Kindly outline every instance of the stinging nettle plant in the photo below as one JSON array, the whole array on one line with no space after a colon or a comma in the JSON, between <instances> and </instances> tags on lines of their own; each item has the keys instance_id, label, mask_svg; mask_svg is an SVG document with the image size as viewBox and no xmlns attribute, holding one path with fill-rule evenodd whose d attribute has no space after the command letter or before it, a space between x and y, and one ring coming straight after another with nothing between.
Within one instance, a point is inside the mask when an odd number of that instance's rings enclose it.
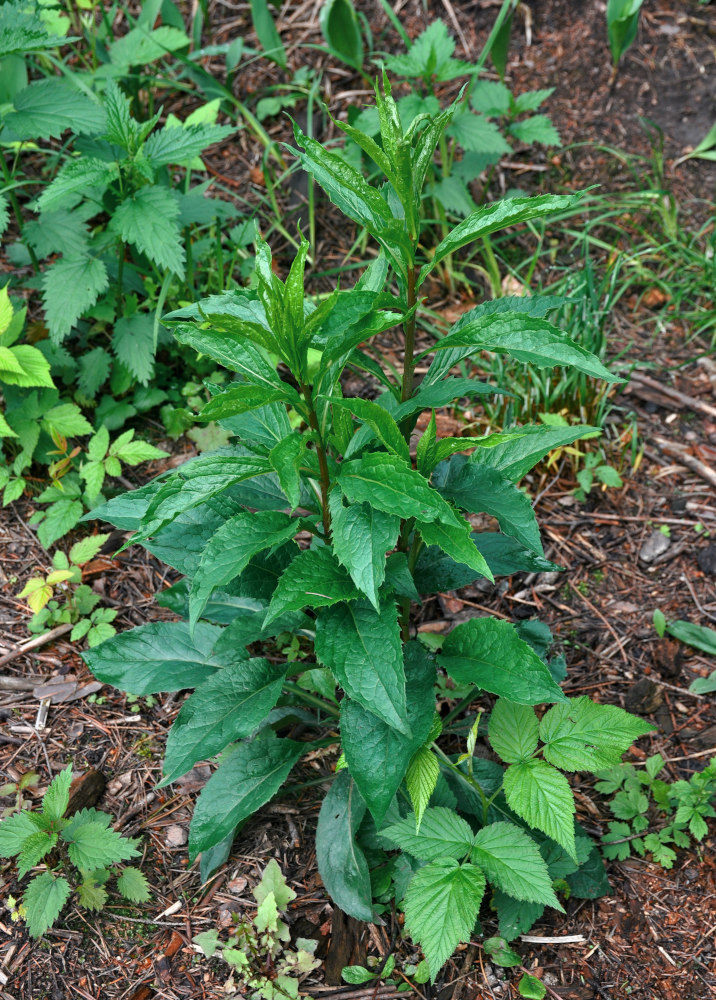
<instances>
[{"instance_id":1,"label":"stinging nettle plant","mask_svg":"<svg viewBox=\"0 0 716 1000\"><path fill-rule=\"evenodd\" d=\"M572 366L597 378L618 382L595 357L573 343L544 317L560 302L546 297L508 298L479 305L461 318L443 339L418 355L415 340L424 281L446 256L487 235L574 204L577 196L510 199L478 209L438 242L426 260L420 206L426 171L460 102L434 116L420 115L405 128L386 82L376 94L381 143L345 124L341 126L373 160L385 179L378 189L333 151L294 128L299 159L338 208L379 242L381 252L354 286L316 300L305 295L304 268L308 247L303 241L284 283L274 272L269 246L256 240L256 288L208 298L169 317L177 338L236 373L231 384L215 388L201 415L232 431L236 441L94 511L186 576L159 599L185 620L152 623L118 635L83 655L97 678L139 695L192 688L168 736L163 783L175 781L199 761L218 756L218 766L197 800L188 847L205 877L227 858L237 829L277 792L304 753L340 740L342 758L319 815L316 845L321 876L336 905L360 920L377 920L392 897L404 908L408 933L423 947L433 980L458 944L472 935L488 882L504 938L525 931L548 905L560 909L553 882L588 895L603 892L604 874L596 849L575 824L575 803L564 771L605 769L651 726L617 708L565 697L543 657L552 639L544 626L479 617L454 627L435 656L413 637L410 608L424 594L526 569L548 568L530 499L515 485L550 449L574 442L594 428L529 426L481 437L437 438L434 410L459 398L499 392L499 387L449 374L460 361L489 350L543 367ZM446 725L471 701L491 710L487 727L474 725L466 755L450 754L440 746L442 722L436 711L436 683L444 671L465 698ZM370 373L384 389L377 401L343 396L341 378L347 367ZM397 324L404 330L404 366L397 374L383 360L373 338ZM465 514L494 514L502 532L474 533ZM480 733L505 765L471 756ZM434 411L412 457L411 442L419 414ZM435 355L420 383L415 370L426 355ZM314 739L291 739L296 720ZM298 656L278 656L290 635ZM552 705L539 717L533 706ZM268 354L281 360L279 375Z\"/></svg>"}]
</instances>

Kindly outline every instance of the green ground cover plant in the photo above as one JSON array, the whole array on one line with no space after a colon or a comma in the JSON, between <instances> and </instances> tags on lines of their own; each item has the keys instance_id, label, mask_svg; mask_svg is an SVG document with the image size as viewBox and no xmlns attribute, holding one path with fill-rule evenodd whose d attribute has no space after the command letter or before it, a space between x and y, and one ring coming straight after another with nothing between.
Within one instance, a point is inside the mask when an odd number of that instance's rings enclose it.
<instances>
[{"instance_id":1,"label":"green ground cover plant","mask_svg":"<svg viewBox=\"0 0 716 1000\"><path fill-rule=\"evenodd\" d=\"M148 884L140 869L121 864L139 856L138 841L123 837L110 827L111 815L92 808L84 808L69 818L65 816L69 803L72 768L71 764L53 779L44 795L40 811L21 809L0 822L0 857L17 858L18 876L21 880L42 863L45 869L28 882L20 902L14 900L9 904L15 919L24 918L31 937L39 938L54 924L71 895L80 906L90 911L102 910L110 897L106 885L114 878L116 891L126 900L137 904L149 898Z\"/></svg>"},{"instance_id":2,"label":"green ground cover plant","mask_svg":"<svg viewBox=\"0 0 716 1000\"><path fill-rule=\"evenodd\" d=\"M668 621L661 610L655 609L653 617L653 623L659 637L663 637L667 633L687 645L716 657L716 630L681 619ZM698 694L705 694L716 691L716 668L709 676L696 678L690 685L690 690Z\"/></svg>"},{"instance_id":3,"label":"green ground cover plant","mask_svg":"<svg viewBox=\"0 0 716 1000\"><path fill-rule=\"evenodd\" d=\"M319 871L334 902L357 919L376 920L393 899L404 911L407 931L424 950L433 982L458 943L471 937L488 887L505 941L527 929L547 906L563 908L555 890L594 895L605 889L604 871L595 847L575 823L575 804L565 772L615 766L633 741L653 727L617 708L563 695L558 664L547 660L550 635L541 625L475 617L427 648L412 633L410 612L420 595L523 569L548 568L530 499L516 484L548 452L594 432L592 427L529 425L477 437L437 438L434 411L457 400L501 392L501 386L450 374L456 365L486 351L542 367L566 366L613 383L620 379L547 319L561 300L543 296L505 298L476 306L424 352L416 352L416 327L425 310L426 279L443 260L488 235L578 204L579 195L508 199L482 206L438 240L421 214L422 191L436 150L462 104L403 120L385 78L376 98L381 143L348 123L338 123L372 160L382 179L371 185L350 163L295 127L297 156L335 205L373 237L380 249L354 286L312 298L305 290L306 240L282 280L268 244L256 235L256 287L207 298L165 318L177 338L235 374L232 382L208 386L212 396L199 415L231 432L231 443L94 510L185 576L159 598L184 620L154 623L117 635L84 655L97 679L140 695L191 688L168 737L162 784L172 783L199 761L218 756L218 766L198 798L190 829L189 850L205 877L227 858L236 830L277 792L306 751L340 741L342 756L321 809L316 839ZM370 372L385 389L376 401L343 395L341 376L349 368ZM455 754L451 721L475 701L490 721L473 725L466 754ZM375 337L402 326L404 362L400 372L386 363ZM465 696L451 716L436 715L438 678L447 675ZM501 533L474 533L467 516L481 511L496 515ZM501 764L473 756L478 735L488 739ZM418 415L432 413L417 444L413 437ZM430 356L427 372L418 383L415 368ZM308 737L291 737L297 719Z\"/></svg>"}]
</instances>

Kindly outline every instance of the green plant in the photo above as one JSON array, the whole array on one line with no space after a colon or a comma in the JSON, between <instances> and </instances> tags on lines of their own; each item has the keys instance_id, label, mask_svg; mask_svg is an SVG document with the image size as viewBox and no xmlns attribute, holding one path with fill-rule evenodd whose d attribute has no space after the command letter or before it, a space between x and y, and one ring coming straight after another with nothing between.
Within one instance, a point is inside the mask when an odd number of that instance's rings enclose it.
<instances>
[{"instance_id":1,"label":"green plant","mask_svg":"<svg viewBox=\"0 0 716 1000\"><path fill-rule=\"evenodd\" d=\"M463 316L441 340L417 354L415 336L429 274L448 256L491 233L575 204L578 196L507 199L478 209L436 244L421 216L422 189L433 154L460 105L402 124L387 82L376 94L383 146L347 123L340 126L365 150L383 175L382 187L371 186L344 158L294 128L301 162L339 208L374 237L382 251L352 287L313 299L305 293L305 240L282 281L268 244L257 236L255 288L212 297L166 318L177 338L236 373L235 381L218 387L200 415L232 431L236 443L186 463L177 472L99 507L94 514L136 534L132 537L186 576L160 599L187 620L155 622L113 637L83 656L97 678L139 695L196 688L182 706L167 741L163 785L174 781L199 761L221 754L220 764L198 798L190 829L189 856L200 855L204 878L227 858L237 827L273 796L307 750L340 741L343 757L321 808L315 845L323 883L337 905L359 919L373 920L379 907L402 901L408 931L425 952L433 981L452 950L472 933L489 879L505 934L531 925L547 904L561 909L552 881L572 877L585 893L603 891L604 872L588 838L575 825L573 796L563 771L600 769L617 761L635 738L653 728L617 708L565 697L545 660L551 638L544 626L478 617L454 627L434 656L411 632L411 605L420 595L521 569L547 566L531 501L515 484L549 451L593 432L594 428L529 426L480 437L437 438L434 411L456 400L500 391L498 387L449 374L456 364L486 350L542 366L573 366L596 377L618 382L596 357L570 340L544 318L552 303L540 296L484 303ZM459 762L435 708L438 669L466 691L448 721L479 697L481 711L492 708L485 734L506 767L471 755ZM385 388L378 401L344 397L340 378L348 366L370 372ZM399 323L404 331L402 372L387 363L374 337ZM503 533L473 533L464 513L494 512ZM409 441L422 411L432 414L412 461ZM287 634L316 659L283 658ZM300 741L286 734L298 712L307 737ZM421 382L415 379L420 360L435 353ZM554 703L539 720L532 705Z\"/></svg>"},{"instance_id":2,"label":"green plant","mask_svg":"<svg viewBox=\"0 0 716 1000\"><path fill-rule=\"evenodd\" d=\"M668 621L660 610L656 609L653 616L653 623L659 637L663 637L667 633L690 646L716 657L716 630L683 620ZM716 669L707 677L698 677L690 684L690 690L695 693L704 694L716 691Z\"/></svg>"},{"instance_id":3,"label":"green plant","mask_svg":"<svg viewBox=\"0 0 716 1000\"><path fill-rule=\"evenodd\" d=\"M639 20L639 15L643 0L608 0L606 13L607 29L613 64L613 80L616 75L617 67L623 55L636 39Z\"/></svg>"},{"instance_id":4,"label":"green plant","mask_svg":"<svg viewBox=\"0 0 716 1000\"><path fill-rule=\"evenodd\" d=\"M39 777L37 773L33 771L27 771L18 778L17 781L11 781L0 786L0 796L4 797L14 795L15 800L12 806L4 807L0 813L0 818L4 819L13 813L18 812L24 808L24 800L23 793L26 789L36 787L39 782Z\"/></svg>"},{"instance_id":5,"label":"green plant","mask_svg":"<svg viewBox=\"0 0 716 1000\"><path fill-rule=\"evenodd\" d=\"M217 930L204 931L192 939L195 947L208 958L222 957L238 975L240 988L252 991L247 995L253 1000L281 1000L286 997L298 999L301 980L322 963L314 957L317 940L297 938L295 951L290 948L290 932L288 924L282 919L296 894L287 884L276 861L272 858L268 863L259 882L251 891L258 905L255 915L234 916L234 922L229 930L228 941L220 940Z\"/></svg>"},{"instance_id":6,"label":"green plant","mask_svg":"<svg viewBox=\"0 0 716 1000\"><path fill-rule=\"evenodd\" d=\"M596 790L611 797L609 807L617 821L608 823L608 832L601 838L604 857L623 860L635 852L641 856L650 854L655 862L670 870L676 858L675 848L689 848L692 838L699 843L709 831L705 819L716 816L712 803L716 794L716 757L702 771L693 773L689 780L679 780L669 783L658 777L666 763L659 753L647 759L643 770L628 764L621 764L597 774Z\"/></svg>"},{"instance_id":7,"label":"green plant","mask_svg":"<svg viewBox=\"0 0 716 1000\"><path fill-rule=\"evenodd\" d=\"M52 558L53 568L46 576L29 578L18 597L25 598L34 614L27 626L31 633L40 633L57 625L68 623L75 625L69 635L73 642L86 636L88 646L92 647L117 633L112 623L118 614L115 610L97 607L102 598L86 584L82 584L81 567L95 556L109 536L100 534L87 537L77 542L71 547L68 555L58 549Z\"/></svg>"},{"instance_id":8,"label":"green plant","mask_svg":"<svg viewBox=\"0 0 716 1000\"><path fill-rule=\"evenodd\" d=\"M0 822L0 857L17 857L18 875L20 881L42 863L44 870L32 878L25 888L18 912L25 919L30 936L38 938L54 924L71 895L75 894L77 904L91 911L102 910L109 898L106 885L114 878L117 891L128 901L141 902L149 899L149 889L144 874L135 867L116 867L120 863L139 856L137 841L122 837L110 827L111 816L92 808L79 811L69 818L65 816L68 807L72 770L71 764L53 779L44 795L40 811L21 810Z\"/></svg>"}]
</instances>

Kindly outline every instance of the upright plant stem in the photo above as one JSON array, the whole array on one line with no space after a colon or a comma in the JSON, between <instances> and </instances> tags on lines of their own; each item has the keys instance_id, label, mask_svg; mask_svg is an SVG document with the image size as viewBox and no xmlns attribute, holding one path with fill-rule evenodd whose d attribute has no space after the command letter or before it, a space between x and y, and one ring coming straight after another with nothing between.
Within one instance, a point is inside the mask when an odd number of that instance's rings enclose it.
<instances>
[{"instance_id":1,"label":"upright plant stem","mask_svg":"<svg viewBox=\"0 0 716 1000\"><path fill-rule=\"evenodd\" d=\"M0 164L6 185L5 189L20 232L22 232L24 222L19 202L14 192L11 187L12 183L12 176L9 170L4 154L0 154ZM33 249L29 244L25 244L27 250L35 273L39 273L39 263L36 255Z\"/></svg>"},{"instance_id":2,"label":"upright plant stem","mask_svg":"<svg viewBox=\"0 0 716 1000\"><path fill-rule=\"evenodd\" d=\"M413 391L416 319L415 312L413 311L404 326L405 338L405 348L402 384L401 391L401 400L406 401L411 398ZM408 269L407 284L407 303L409 311L414 309L416 302L416 287L417 265L413 265ZM408 441L409 431L403 433Z\"/></svg>"},{"instance_id":3,"label":"upright plant stem","mask_svg":"<svg viewBox=\"0 0 716 1000\"><path fill-rule=\"evenodd\" d=\"M325 540L329 541L331 533L331 521L328 500L328 496L330 489L330 477L325 449L313 401L311 386L301 383L300 388L306 402L309 414L309 423L316 436L316 450L319 464L322 514Z\"/></svg>"}]
</instances>

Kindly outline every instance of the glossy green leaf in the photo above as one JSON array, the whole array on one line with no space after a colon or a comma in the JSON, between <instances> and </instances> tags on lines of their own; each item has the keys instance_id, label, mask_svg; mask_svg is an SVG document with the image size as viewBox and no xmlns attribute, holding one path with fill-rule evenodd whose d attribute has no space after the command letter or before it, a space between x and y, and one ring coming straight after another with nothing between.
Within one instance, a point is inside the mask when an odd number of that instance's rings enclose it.
<instances>
[{"instance_id":1,"label":"glossy green leaf","mask_svg":"<svg viewBox=\"0 0 716 1000\"><path fill-rule=\"evenodd\" d=\"M342 601L349 601L361 598L361 594L356 588L347 572L338 562L328 548L324 547L299 552L282 575L272 598L264 623L264 627L288 611L296 611L308 607L316 608L330 606Z\"/></svg>"},{"instance_id":2,"label":"glossy green leaf","mask_svg":"<svg viewBox=\"0 0 716 1000\"><path fill-rule=\"evenodd\" d=\"M437 522L425 523L419 520L417 526L424 542L430 546L434 545L439 547L457 563L469 566L476 573L492 581L493 577L488 564L475 544L471 535L471 526L464 518L454 515L454 523Z\"/></svg>"},{"instance_id":3,"label":"glossy green leaf","mask_svg":"<svg viewBox=\"0 0 716 1000\"><path fill-rule=\"evenodd\" d=\"M257 385L269 386L277 390L282 389L283 385L273 366L266 361L264 355L249 341L227 337L223 332L182 323L176 326L172 332L179 343L191 346L198 352L206 355L230 370L241 374L247 381Z\"/></svg>"},{"instance_id":4,"label":"glossy green leaf","mask_svg":"<svg viewBox=\"0 0 716 1000\"><path fill-rule=\"evenodd\" d=\"M415 517L425 522L440 520L448 524L459 523L455 513L437 491L431 488L423 477L398 456L381 453L369 453L360 458L342 463L338 483L348 500L355 503L365 502L382 511L404 518Z\"/></svg>"},{"instance_id":5,"label":"glossy green leaf","mask_svg":"<svg viewBox=\"0 0 716 1000\"><path fill-rule=\"evenodd\" d=\"M363 60L363 45L359 21L355 9L351 0L328 0L323 5L320 12L320 24L323 35L330 53L358 71L362 70Z\"/></svg>"},{"instance_id":6,"label":"glossy green leaf","mask_svg":"<svg viewBox=\"0 0 716 1000\"><path fill-rule=\"evenodd\" d=\"M273 447L269 453L269 460L277 475L282 489L288 499L292 509L298 507L301 501L301 483L300 468L306 447L306 439L296 431L288 434Z\"/></svg>"},{"instance_id":7,"label":"glossy green leaf","mask_svg":"<svg viewBox=\"0 0 716 1000\"><path fill-rule=\"evenodd\" d=\"M366 811L366 805L348 771L343 769L335 778L321 806L316 833L316 856L320 875L326 889L333 900L343 911L356 919L371 923L375 921L372 906L370 875L365 855L356 841L356 833Z\"/></svg>"},{"instance_id":8,"label":"glossy green leaf","mask_svg":"<svg viewBox=\"0 0 716 1000\"><path fill-rule=\"evenodd\" d=\"M279 388L251 385L231 385L214 397L204 405L198 415L200 419L209 421L226 419L275 402L281 402L294 405L300 402L298 395L291 387L285 384Z\"/></svg>"},{"instance_id":9,"label":"glossy green leaf","mask_svg":"<svg viewBox=\"0 0 716 1000\"><path fill-rule=\"evenodd\" d=\"M455 627L447 637L438 658L439 662L458 683L465 684L471 683L485 690L518 703L528 705L566 700L560 688L554 683L547 667L531 647L518 636L513 625L506 621L482 617L472 619Z\"/></svg>"},{"instance_id":10,"label":"glossy green leaf","mask_svg":"<svg viewBox=\"0 0 716 1000\"><path fill-rule=\"evenodd\" d=\"M371 428L387 449L405 460L409 461L409 448L394 419L385 409L376 403L356 397L351 399L335 398L331 400L332 405L343 407L352 413Z\"/></svg>"},{"instance_id":11,"label":"glossy green leaf","mask_svg":"<svg viewBox=\"0 0 716 1000\"><path fill-rule=\"evenodd\" d=\"M213 654L213 647L223 631L219 627L201 623L191 632L187 622L155 622L118 634L81 655L92 673L101 681L137 695L176 691L197 686L230 661Z\"/></svg>"},{"instance_id":12,"label":"glossy green leaf","mask_svg":"<svg viewBox=\"0 0 716 1000\"><path fill-rule=\"evenodd\" d=\"M162 784L168 784L187 772L198 762L212 757L234 741L248 737L259 725L274 706L280 695L285 674L285 664L273 664L263 658L253 658L231 664L202 683L183 704L168 737L163 769L164 775Z\"/></svg>"},{"instance_id":13,"label":"glossy green leaf","mask_svg":"<svg viewBox=\"0 0 716 1000\"><path fill-rule=\"evenodd\" d=\"M338 604L318 611L316 626L315 649L318 660L330 669L345 692L366 709L403 734L410 736L410 727L406 720L407 712L402 644L395 605L391 603L384 605L378 613L367 600Z\"/></svg>"},{"instance_id":14,"label":"glossy green leaf","mask_svg":"<svg viewBox=\"0 0 716 1000\"><path fill-rule=\"evenodd\" d=\"M189 853L192 860L201 852L216 846L231 835L238 824L251 815L274 796L307 746L288 739L279 739L272 730L261 733L251 741L235 744L222 756L219 766L207 783L198 798L190 826Z\"/></svg>"}]
</instances>

